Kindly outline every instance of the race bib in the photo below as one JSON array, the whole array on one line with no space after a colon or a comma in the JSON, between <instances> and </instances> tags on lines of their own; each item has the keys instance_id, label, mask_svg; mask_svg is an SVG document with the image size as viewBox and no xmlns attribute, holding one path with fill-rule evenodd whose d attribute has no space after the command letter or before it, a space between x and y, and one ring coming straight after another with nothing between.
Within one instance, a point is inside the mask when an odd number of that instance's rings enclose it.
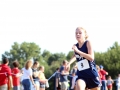
<instances>
[{"instance_id":1,"label":"race bib","mask_svg":"<svg viewBox=\"0 0 120 90\"><path fill-rule=\"evenodd\" d=\"M82 60L77 63L78 69L80 71L87 69L91 68L90 67L88 61L89 60L84 59Z\"/></svg>"}]
</instances>

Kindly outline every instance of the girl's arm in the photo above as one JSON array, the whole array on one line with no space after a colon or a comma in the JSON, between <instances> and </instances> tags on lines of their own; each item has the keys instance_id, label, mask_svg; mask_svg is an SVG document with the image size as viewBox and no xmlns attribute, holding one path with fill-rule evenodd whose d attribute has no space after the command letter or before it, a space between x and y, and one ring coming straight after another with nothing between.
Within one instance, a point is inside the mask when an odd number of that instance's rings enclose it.
<instances>
[{"instance_id":1,"label":"girl's arm","mask_svg":"<svg viewBox=\"0 0 120 90\"><path fill-rule=\"evenodd\" d=\"M30 69L29 74L30 72L29 76L31 81L34 86L35 88L36 86L33 79L32 74L32 69Z\"/></svg>"},{"instance_id":2,"label":"girl's arm","mask_svg":"<svg viewBox=\"0 0 120 90\"><path fill-rule=\"evenodd\" d=\"M23 71L18 72L15 76L17 77L21 77L23 75Z\"/></svg>"},{"instance_id":3,"label":"girl's arm","mask_svg":"<svg viewBox=\"0 0 120 90\"><path fill-rule=\"evenodd\" d=\"M35 84L33 80L32 75L29 76L31 81L34 86Z\"/></svg>"},{"instance_id":4,"label":"girl's arm","mask_svg":"<svg viewBox=\"0 0 120 90\"><path fill-rule=\"evenodd\" d=\"M67 73L64 69L61 73L61 75L69 75L69 74L68 70Z\"/></svg>"},{"instance_id":5,"label":"girl's arm","mask_svg":"<svg viewBox=\"0 0 120 90\"><path fill-rule=\"evenodd\" d=\"M70 60L68 63L68 67L69 66L76 60L75 54Z\"/></svg>"},{"instance_id":6,"label":"girl's arm","mask_svg":"<svg viewBox=\"0 0 120 90\"><path fill-rule=\"evenodd\" d=\"M111 82L114 83L113 79L111 79Z\"/></svg>"},{"instance_id":7,"label":"girl's arm","mask_svg":"<svg viewBox=\"0 0 120 90\"><path fill-rule=\"evenodd\" d=\"M68 69L66 68L70 68L70 66L76 59L75 54L70 60L65 68Z\"/></svg>"}]
</instances>

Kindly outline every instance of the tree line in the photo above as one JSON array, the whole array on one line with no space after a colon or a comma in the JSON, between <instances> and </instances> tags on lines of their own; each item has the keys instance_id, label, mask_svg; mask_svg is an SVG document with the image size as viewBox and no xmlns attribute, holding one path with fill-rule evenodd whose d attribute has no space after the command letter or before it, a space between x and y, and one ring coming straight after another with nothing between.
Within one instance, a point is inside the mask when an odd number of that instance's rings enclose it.
<instances>
[{"instance_id":1,"label":"tree line","mask_svg":"<svg viewBox=\"0 0 120 90\"><path fill-rule=\"evenodd\" d=\"M18 60L20 65L19 67L20 69L24 67L25 61L31 59L32 57L34 61L39 61L40 65L46 66L45 67L45 74L48 79L54 72L55 72L56 68L60 67L62 63L62 61L66 59L67 60L69 61L71 57L72 57L74 53L73 51L69 51L67 55L66 54L61 52L59 53L51 53L50 51L46 50L45 49L42 53L41 50L41 48L36 44L32 42L33 43L29 42L24 42L20 44L16 42L15 41L10 50L11 51L5 51L3 55L1 56L3 57L5 56L9 58L10 62L10 64L9 64L12 69L12 63L14 60ZM116 78L117 76L120 72L120 44L119 46L118 42L115 42L112 46L107 49L107 51L103 52L95 52L95 61L97 65L103 65L105 70L108 71L109 75L113 78ZM53 90L53 87L49 87L52 88L49 90ZM53 84L51 81L50 85ZM74 64L73 62L72 66Z\"/></svg>"}]
</instances>

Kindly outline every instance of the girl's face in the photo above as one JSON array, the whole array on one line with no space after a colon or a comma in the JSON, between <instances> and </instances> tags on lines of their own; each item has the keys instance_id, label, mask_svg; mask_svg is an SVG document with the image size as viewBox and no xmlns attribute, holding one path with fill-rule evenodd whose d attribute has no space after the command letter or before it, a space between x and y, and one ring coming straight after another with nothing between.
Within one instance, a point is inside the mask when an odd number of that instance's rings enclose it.
<instances>
[{"instance_id":1,"label":"girl's face","mask_svg":"<svg viewBox=\"0 0 120 90\"><path fill-rule=\"evenodd\" d=\"M100 70L99 66L96 66L97 70L100 71Z\"/></svg>"},{"instance_id":2,"label":"girl's face","mask_svg":"<svg viewBox=\"0 0 120 90\"><path fill-rule=\"evenodd\" d=\"M108 77L108 79L111 79L111 77Z\"/></svg>"},{"instance_id":3,"label":"girl's face","mask_svg":"<svg viewBox=\"0 0 120 90\"><path fill-rule=\"evenodd\" d=\"M37 68L39 67L39 63L37 64L36 64L32 67Z\"/></svg>"},{"instance_id":4,"label":"girl's face","mask_svg":"<svg viewBox=\"0 0 120 90\"><path fill-rule=\"evenodd\" d=\"M75 34L77 41L79 41L85 39L85 34L84 30L77 28Z\"/></svg>"},{"instance_id":5,"label":"girl's face","mask_svg":"<svg viewBox=\"0 0 120 90\"><path fill-rule=\"evenodd\" d=\"M37 69L39 66L39 62L36 66Z\"/></svg>"},{"instance_id":6,"label":"girl's face","mask_svg":"<svg viewBox=\"0 0 120 90\"><path fill-rule=\"evenodd\" d=\"M42 72L44 72L44 66L42 69Z\"/></svg>"}]
</instances>

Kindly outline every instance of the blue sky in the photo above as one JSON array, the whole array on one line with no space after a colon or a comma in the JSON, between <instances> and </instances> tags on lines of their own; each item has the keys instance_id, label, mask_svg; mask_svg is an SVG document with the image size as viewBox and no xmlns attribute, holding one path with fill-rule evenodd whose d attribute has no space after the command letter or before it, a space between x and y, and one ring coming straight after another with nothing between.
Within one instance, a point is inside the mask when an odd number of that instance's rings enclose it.
<instances>
[{"instance_id":1,"label":"blue sky","mask_svg":"<svg viewBox=\"0 0 120 90\"><path fill-rule=\"evenodd\" d=\"M0 0L0 43L1 41L0 50L0 56L5 51L9 51L14 42L22 43L23 42L34 42L41 47L42 51L46 49L53 53L60 52L66 53L67 54L71 49L73 44L77 42L75 38L75 31L76 27L80 26L84 27L87 31L89 36L89 38L92 42L94 51L103 52L107 50L110 46L112 46L115 41L120 42L120 37L119 33L120 27L120 14L119 12L120 4L119 0Z\"/></svg>"}]
</instances>

